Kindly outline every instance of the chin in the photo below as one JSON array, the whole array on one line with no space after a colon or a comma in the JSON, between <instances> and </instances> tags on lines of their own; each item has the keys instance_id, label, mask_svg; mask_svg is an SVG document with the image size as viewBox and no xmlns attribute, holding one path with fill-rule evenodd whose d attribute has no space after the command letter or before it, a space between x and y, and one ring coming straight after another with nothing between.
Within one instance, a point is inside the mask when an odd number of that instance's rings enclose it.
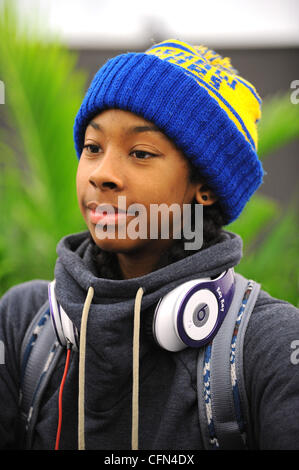
<instances>
[{"instance_id":1,"label":"chin","mask_svg":"<svg viewBox=\"0 0 299 470\"><path fill-rule=\"evenodd\" d=\"M90 232L95 243L101 250L114 253L132 253L137 252L145 248L146 243L147 245L148 240L136 239L137 240L128 239L130 238L122 239L115 238L113 239L109 238L99 239L94 232Z\"/></svg>"}]
</instances>

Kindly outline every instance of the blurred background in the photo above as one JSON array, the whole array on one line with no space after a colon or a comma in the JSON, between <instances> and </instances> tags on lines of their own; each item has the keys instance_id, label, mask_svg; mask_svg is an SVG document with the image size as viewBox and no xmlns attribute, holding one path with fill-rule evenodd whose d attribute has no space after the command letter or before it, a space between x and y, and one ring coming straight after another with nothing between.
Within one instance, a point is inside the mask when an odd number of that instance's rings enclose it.
<instances>
[{"instance_id":1,"label":"blurred background","mask_svg":"<svg viewBox=\"0 0 299 470\"><path fill-rule=\"evenodd\" d=\"M100 66L109 58L123 52L143 51L154 43L170 38L176 38L195 44L204 44L224 56L230 57L239 74L254 84L263 100L262 119L259 124L259 152L266 174L263 185L252 198L239 219L226 228L241 235L244 242L244 257L237 269L241 273L262 283L262 287L272 295L289 301L299 306L298 227L299 79L299 2L295 0L215 0L208 2L197 0L169 0L148 2L108 0L0 0L0 249L0 297L10 286L33 279L52 279L56 256L56 245L63 236L86 229L81 217L76 200L75 177L77 164L72 135L73 122L89 83Z\"/></svg>"}]
</instances>

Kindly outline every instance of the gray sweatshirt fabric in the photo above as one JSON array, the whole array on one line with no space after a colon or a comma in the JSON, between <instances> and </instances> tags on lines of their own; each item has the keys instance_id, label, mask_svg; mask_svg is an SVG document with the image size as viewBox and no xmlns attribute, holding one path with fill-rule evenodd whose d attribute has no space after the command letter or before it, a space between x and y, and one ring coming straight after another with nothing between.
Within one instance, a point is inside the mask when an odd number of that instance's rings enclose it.
<instances>
[{"instance_id":1,"label":"gray sweatshirt fabric","mask_svg":"<svg viewBox=\"0 0 299 470\"><path fill-rule=\"evenodd\" d=\"M136 293L141 286L145 291L142 301L140 341L139 444L140 449L194 450L203 448L198 415L196 379L197 350L189 348L177 353L167 352L156 345L151 334L151 327L154 308L161 297L179 284L192 279L218 275L228 268L237 266L242 256L242 242L239 236L224 231L219 243L141 277L127 280L104 279L99 277L88 232L65 236L57 246L58 257L54 273L57 299L79 331L83 305L90 285L95 289L88 319L86 345L85 407L85 441L87 450L130 449L131 443L133 313ZM259 449L299 449L299 352L294 351L294 345L299 344L299 310L292 305L261 291L246 332L244 347L245 380L255 438L255 447ZM0 365L0 449L18 449L17 438L21 343L30 321L47 298L48 280L34 280L13 287L0 299L0 339L4 345L5 363ZM65 355L56 367L42 401L32 449L54 449L58 416L58 396L65 360ZM78 353L72 352L63 398L63 416L60 449L76 449L78 440Z\"/></svg>"}]
</instances>

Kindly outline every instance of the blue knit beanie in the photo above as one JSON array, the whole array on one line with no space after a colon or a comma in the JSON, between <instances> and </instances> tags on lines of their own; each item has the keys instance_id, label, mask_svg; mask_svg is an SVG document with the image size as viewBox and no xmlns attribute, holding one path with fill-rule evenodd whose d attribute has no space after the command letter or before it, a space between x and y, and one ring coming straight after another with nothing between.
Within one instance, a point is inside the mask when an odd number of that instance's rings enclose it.
<instances>
[{"instance_id":1,"label":"blue knit beanie","mask_svg":"<svg viewBox=\"0 0 299 470\"><path fill-rule=\"evenodd\" d=\"M74 130L75 149L79 159L82 152L86 127L91 119L105 109L115 108L130 111L155 124L171 139L199 171L207 183L218 197L228 224L238 217L246 203L262 182L263 174L262 166L257 155L257 123L261 115L261 100L252 84L240 77L231 65L229 58L223 58L215 52L204 46L193 46L177 40L167 40L152 47L144 53L125 53L109 60L95 75L75 119Z\"/></svg>"}]
</instances>

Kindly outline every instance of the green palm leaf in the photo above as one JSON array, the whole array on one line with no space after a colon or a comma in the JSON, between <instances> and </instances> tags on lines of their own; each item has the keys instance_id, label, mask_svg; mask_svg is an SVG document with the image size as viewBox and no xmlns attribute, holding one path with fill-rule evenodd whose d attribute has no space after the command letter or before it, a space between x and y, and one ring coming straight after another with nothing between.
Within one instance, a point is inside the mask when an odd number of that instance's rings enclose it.
<instances>
[{"instance_id":1,"label":"green palm leaf","mask_svg":"<svg viewBox=\"0 0 299 470\"><path fill-rule=\"evenodd\" d=\"M76 198L75 180L77 161L73 144L72 123L82 100L86 81L86 74L76 70L76 57L56 42L47 43L36 37L30 28L20 34L17 30L17 16L11 3L6 3L0 19L0 78L5 84L5 105L0 106L2 127L0 133L0 163L1 167L0 192L1 233L0 238L0 282L2 293L9 285L34 277L49 276L53 269L56 255L55 251L58 240L68 233L84 229Z\"/></svg>"}]
</instances>

